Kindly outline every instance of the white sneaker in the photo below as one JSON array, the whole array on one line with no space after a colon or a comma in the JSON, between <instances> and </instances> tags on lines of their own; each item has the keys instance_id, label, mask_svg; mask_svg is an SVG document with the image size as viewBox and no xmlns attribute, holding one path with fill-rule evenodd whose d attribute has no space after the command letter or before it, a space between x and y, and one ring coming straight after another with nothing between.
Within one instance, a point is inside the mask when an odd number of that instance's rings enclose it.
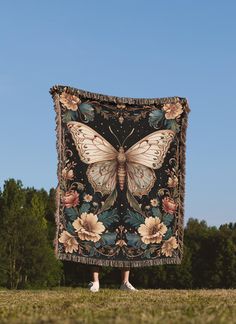
<instances>
[{"instance_id":1,"label":"white sneaker","mask_svg":"<svg viewBox=\"0 0 236 324\"><path fill-rule=\"evenodd\" d=\"M133 286L130 282L124 282L126 283L122 283L120 287L120 290L126 290L133 291L137 291L139 290L134 287Z\"/></svg>"},{"instance_id":2,"label":"white sneaker","mask_svg":"<svg viewBox=\"0 0 236 324\"><path fill-rule=\"evenodd\" d=\"M92 282L89 282L88 287L91 292L98 292L99 290L99 282L95 281L95 282L90 281Z\"/></svg>"}]
</instances>

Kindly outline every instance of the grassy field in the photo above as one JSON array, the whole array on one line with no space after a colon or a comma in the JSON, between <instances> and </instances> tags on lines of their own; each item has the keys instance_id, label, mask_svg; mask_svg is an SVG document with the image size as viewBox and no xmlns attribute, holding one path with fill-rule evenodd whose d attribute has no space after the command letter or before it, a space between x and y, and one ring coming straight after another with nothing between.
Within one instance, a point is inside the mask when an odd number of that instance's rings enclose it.
<instances>
[{"instance_id":1,"label":"grassy field","mask_svg":"<svg viewBox=\"0 0 236 324\"><path fill-rule=\"evenodd\" d=\"M227 324L236 323L236 290L216 289L218 290L164 290L160 289L152 290L142 290L131 292L120 291L116 289L101 289L96 293L91 293L85 288L57 288L52 290L38 290L16 291L0 290L0 323L68 323L127 323L131 324L136 323L162 323L166 324L171 323L175 324L182 323L225 323Z\"/></svg>"}]
</instances>

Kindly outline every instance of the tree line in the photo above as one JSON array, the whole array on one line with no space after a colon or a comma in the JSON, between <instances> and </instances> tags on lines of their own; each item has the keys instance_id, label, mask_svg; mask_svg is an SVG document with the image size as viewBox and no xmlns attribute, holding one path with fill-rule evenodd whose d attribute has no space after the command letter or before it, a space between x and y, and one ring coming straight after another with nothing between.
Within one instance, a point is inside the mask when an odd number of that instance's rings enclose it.
<instances>
[{"instance_id":1,"label":"tree line","mask_svg":"<svg viewBox=\"0 0 236 324\"><path fill-rule=\"evenodd\" d=\"M25 188L20 180L9 179L4 182L3 188L0 192L0 287L6 287L12 289L49 288L59 286L86 286L91 279L89 265L66 261L57 260L54 254L53 245L55 234L55 189L51 188L49 192L43 189L38 190L29 187ZM184 229L184 255L181 265L162 265L131 269L130 280L139 288L179 288L184 289L207 288L236 288L236 223L223 224L218 228L214 226L208 226L205 220L190 218ZM119 268L102 267L100 273L101 287L118 287L120 283L120 272Z\"/></svg>"}]
</instances>

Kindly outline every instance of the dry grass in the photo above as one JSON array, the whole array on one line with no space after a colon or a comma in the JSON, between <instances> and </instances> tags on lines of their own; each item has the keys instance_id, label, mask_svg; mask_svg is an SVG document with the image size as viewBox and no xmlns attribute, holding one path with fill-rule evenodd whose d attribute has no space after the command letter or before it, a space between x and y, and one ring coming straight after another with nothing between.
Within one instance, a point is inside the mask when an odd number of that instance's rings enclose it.
<instances>
[{"instance_id":1,"label":"dry grass","mask_svg":"<svg viewBox=\"0 0 236 324\"><path fill-rule=\"evenodd\" d=\"M116 323L123 324L127 323L131 324L136 323L162 323L167 324L200 323L225 323L227 324L236 323L236 289L196 290L164 290L160 289L152 290L140 290L136 292L128 292L111 289L101 289L96 293L92 293L84 288L57 288L52 290L38 290L14 291L0 290L0 323L92 323Z\"/></svg>"}]
</instances>

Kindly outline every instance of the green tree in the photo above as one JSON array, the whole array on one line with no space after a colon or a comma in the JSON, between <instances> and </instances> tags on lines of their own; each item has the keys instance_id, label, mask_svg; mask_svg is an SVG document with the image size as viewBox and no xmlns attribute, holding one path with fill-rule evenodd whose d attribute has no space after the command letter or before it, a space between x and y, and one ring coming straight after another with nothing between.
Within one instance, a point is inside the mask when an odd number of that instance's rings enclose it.
<instances>
[{"instance_id":1,"label":"green tree","mask_svg":"<svg viewBox=\"0 0 236 324\"><path fill-rule=\"evenodd\" d=\"M0 271L2 273L1 277L5 279L5 285L9 288L14 289L32 286L45 286L56 285L60 283L61 273L61 262L56 259L47 237L47 222L44 217L45 213L45 203L41 194L37 192L34 188L30 188L24 189L21 181L12 179L5 181L0 203L0 221L1 225L0 230L0 259L2 265Z\"/></svg>"},{"instance_id":2,"label":"green tree","mask_svg":"<svg viewBox=\"0 0 236 324\"><path fill-rule=\"evenodd\" d=\"M55 221L56 203L56 190L53 188L51 188L49 192L49 194L47 194L47 201L45 209L45 217L47 221L48 227L48 238L51 244L53 245L53 242L55 237L56 229Z\"/></svg>"},{"instance_id":3,"label":"green tree","mask_svg":"<svg viewBox=\"0 0 236 324\"><path fill-rule=\"evenodd\" d=\"M214 226L208 227L205 221L199 221L196 219L189 219L186 229L185 239L185 243L190 248L192 256L192 266L193 288L232 288L236 286L236 252L235 227L232 223L228 226L227 224L223 226L223 225L218 229Z\"/></svg>"}]
</instances>

